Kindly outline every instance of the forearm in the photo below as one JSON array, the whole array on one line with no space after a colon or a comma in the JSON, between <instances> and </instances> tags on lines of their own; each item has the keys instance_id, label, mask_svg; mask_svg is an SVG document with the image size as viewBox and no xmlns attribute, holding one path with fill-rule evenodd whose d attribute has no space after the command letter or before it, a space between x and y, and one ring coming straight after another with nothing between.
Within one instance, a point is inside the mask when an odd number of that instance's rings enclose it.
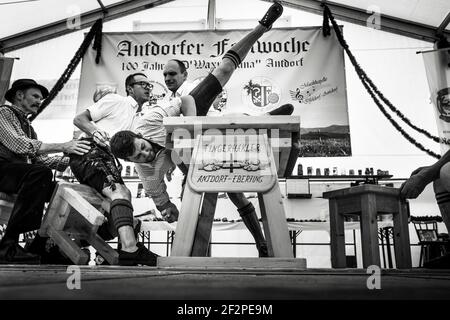
<instances>
[{"instance_id":1,"label":"forearm","mask_svg":"<svg viewBox=\"0 0 450 320\"><path fill-rule=\"evenodd\" d=\"M81 130L87 134L91 135L97 130L98 130L97 126L93 123L88 111L85 111L74 118L73 124Z\"/></svg>"},{"instance_id":2,"label":"forearm","mask_svg":"<svg viewBox=\"0 0 450 320\"><path fill-rule=\"evenodd\" d=\"M164 179L164 171L160 170L154 170L154 168L144 165L136 164L135 168L143 185L145 191L148 196L151 197L156 206L160 206L169 201L169 196L167 192L167 188Z\"/></svg>"},{"instance_id":3,"label":"forearm","mask_svg":"<svg viewBox=\"0 0 450 320\"><path fill-rule=\"evenodd\" d=\"M450 162L450 150L449 150L436 162L432 165L424 168L424 169L420 171L422 175L424 175L429 181L430 182L438 178L440 173L441 168L447 163Z\"/></svg>"},{"instance_id":4,"label":"forearm","mask_svg":"<svg viewBox=\"0 0 450 320\"><path fill-rule=\"evenodd\" d=\"M36 157L36 162L47 166L52 169L62 172L68 167L69 163L69 157L64 156L60 156L50 157L43 155Z\"/></svg>"},{"instance_id":5,"label":"forearm","mask_svg":"<svg viewBox=\"0 0 450 320\"><path fill-rule=\"evenodd\" d=\"M38 151L37 150L37 155L41 155L45 154L61 152L66 152L67 150L67 144L65 143L42 143Z\"/></svg>"}]
</instances>

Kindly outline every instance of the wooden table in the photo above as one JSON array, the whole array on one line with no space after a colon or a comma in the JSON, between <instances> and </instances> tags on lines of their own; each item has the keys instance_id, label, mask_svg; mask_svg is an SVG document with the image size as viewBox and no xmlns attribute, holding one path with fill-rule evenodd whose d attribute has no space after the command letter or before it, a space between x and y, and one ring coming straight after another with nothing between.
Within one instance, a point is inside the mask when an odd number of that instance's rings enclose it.
<instances>
[{"instance_id":1,"label":"wooden table","mask_svg":"<svg viewBox=\"0 0 450 320\"><path fill-rule=\"evenodd\" d=\"M333 268L346 268L345 248L344 215L355 214L360 216L363 265L366 268L371 265L376 265L381 267L380 262L380 255L378 243L378 236L377 215L382 214L393 214L393 223L395 258L397 268L411 268L411 256L408 223L408 202L399 198L399 189L374 185L362 185L323 193L323 197L329 199L330 225L331 261Z\"/></svg>"}]
</instances>

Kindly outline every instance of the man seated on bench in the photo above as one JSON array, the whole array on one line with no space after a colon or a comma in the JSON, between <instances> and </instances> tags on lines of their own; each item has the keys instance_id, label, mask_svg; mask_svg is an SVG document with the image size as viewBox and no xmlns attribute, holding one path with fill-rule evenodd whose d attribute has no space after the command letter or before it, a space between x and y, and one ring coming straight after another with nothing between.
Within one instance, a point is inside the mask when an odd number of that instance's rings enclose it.
<instances>
[{"instance_id":1,"label":"man seated on bench","mask_svg":"<svg viewBox=\"0 0 450 320\"><path fill-rule=\"evenodd\" d=\"M38 234L27 252L18 243L20 233L39 229L43 214L44 204L49 201L56 185L52 180L52 168L63 172L68 165L69 160L67 156L59 156L49 157L45 154L62 152L69 154L83 155L91 148L86 141L71 141L63 143L44 143L39 140L27 116L31 114L36 114L42 102L48 95L48 90L31 79L20 79L15 81L5 95L6 100L13 104L0 106L0 191L17 195L7 226L4 236L0 242L0 264L36 264L40 262L40 255L45 253L40 249L45 248L46 238L40 238ZM50 260L42 263L52 263Z\"/></svg>"},{"instance_id":2,"label":"man seated on bench","mask_svg":"<svg viewBox=\"0 0 450 320\"><path fill-rule=\"evenodd\" d=\"M174 204L170 202L163 177L175 168L170 150L165 149L166 130L163 125L163 118L169 116L178 116L182 114L186 116L205 116L216 97L221 93L223 88L253 45L271 26L276 19L281 16L283 8L279 3L275 3L269 9L259 25L246 36L232 47L225 55L219 66L214 70L186 96L174 98L167 107L155 106L138 119L134 128L135 133L131 131L120 131L113 136L110 142L112 152L120 158L137 163L136 169L142 181L147 194L151 196L157 208L168 222L172 222L178 219L178 210ZM228 193L229 198L235 205L246 226L254 237L260 257L268 257L267 245L253 205L242 193ZM293 106L288 104L272 111L267 114L292 114Z\"/></svg>"}]
</instances>

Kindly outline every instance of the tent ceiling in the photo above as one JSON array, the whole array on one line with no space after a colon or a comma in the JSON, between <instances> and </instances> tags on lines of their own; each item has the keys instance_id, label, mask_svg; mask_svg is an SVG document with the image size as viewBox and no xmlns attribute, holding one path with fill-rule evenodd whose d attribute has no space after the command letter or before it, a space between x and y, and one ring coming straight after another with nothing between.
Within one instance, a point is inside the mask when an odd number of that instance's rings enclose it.
<instances>
[{"instance_id":1,"label":"tent ceiling","mask_svg":"<svg viewBox=\"0 0 450 320\"><path fill-rule=\"evenodd\" d=\"M92 26L97 19L102 18L107 21L164 4L174 0L134 0L130 1L96 0L78 0L75 5L72 0L24 0L28 2L19 2L1 5L2 13L2 24L6 26L7 34L0 33L0 50L7 52L15 50L53 38ZM25 24L16 25L18 11L21 16L27 17ZM77 28L73 28L76 21L75 17L79 17L80 26ZM102 9L101 4L106 10L106 12ZM0 4L7 3L3 0ZM5 7L11 14L6 11ZM11 11L16 6L15 10Z\"/></svg>"},{"instance_id":2,"label":"tent ceiling","mask_svg":"<svg viewBox=\"0 0 450 320\"><path fill-rule=\"evenodd\" d=\"M321 15L323 11L321 5L322 2L326 3L336 18L345 21L365 26L367 26L368 22L374 11L380 13L380 26L381 30L398 34L426 41L433 42L438 39L436 35L439 31L449 37L450 35L450 28L449 24L450 16L450 1L446 0L347 0L326 1L316 0L286 0L282 3L287 6L301 10ZM270 2L270 0L263 0Z\"/></svg>"},{"instance_id":3,"label":"tent ceiling","mask_svg":"<svg viewBox=\"0 0 450 320\"><path fill-rule=\"evenodd\" d=\"M135 0L129 1L101 0L102 4L107 8L108 12L104 14L101 9L99 0L39 0L0 0L0 10L2 14L2 27L0 31L0 46L7 52L74 31L68 28L67 19L81 13L81 28L86 28L93 24L95 20L104 16L105 21L110 20L163 4L169 2L182 0ZM378 10L381 14L381 30L395 33L431 42L437 39L436 33L440 31L450 38L450 0L336 0L326 2L337 19L367 26L367 20L372 13L368 10ZM284 5L301 10L322 15L321 0L282 0ZM205 0L213 3L226 0ZM271 0L262 1L272 2Z\"/></svg>"}]
</instances>

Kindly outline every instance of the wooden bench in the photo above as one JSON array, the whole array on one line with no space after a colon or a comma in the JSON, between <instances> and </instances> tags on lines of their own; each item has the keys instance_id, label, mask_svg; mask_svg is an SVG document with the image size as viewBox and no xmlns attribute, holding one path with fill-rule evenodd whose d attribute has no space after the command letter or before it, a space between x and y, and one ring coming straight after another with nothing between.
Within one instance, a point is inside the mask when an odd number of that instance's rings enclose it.
<instances>
[{"instance_id":1,"label":"wooden bench","mask_svg":"<svg viewBox=\"0 0 450 320\"><path fill-rule=\"evenodd\" d=\"M107 244L97 233L98 228L107 220L102 212L109 211L109 201L92 188L86 185L60 182L57 186L50 201L43 219L39 232L40 236L51 237L60 249L63 252L76 264L87 264L89 260L88 255L82 251L76 240L85 240L91 245L112 265L118 265L118 253Z\"/></svg>"}]
</instances>

